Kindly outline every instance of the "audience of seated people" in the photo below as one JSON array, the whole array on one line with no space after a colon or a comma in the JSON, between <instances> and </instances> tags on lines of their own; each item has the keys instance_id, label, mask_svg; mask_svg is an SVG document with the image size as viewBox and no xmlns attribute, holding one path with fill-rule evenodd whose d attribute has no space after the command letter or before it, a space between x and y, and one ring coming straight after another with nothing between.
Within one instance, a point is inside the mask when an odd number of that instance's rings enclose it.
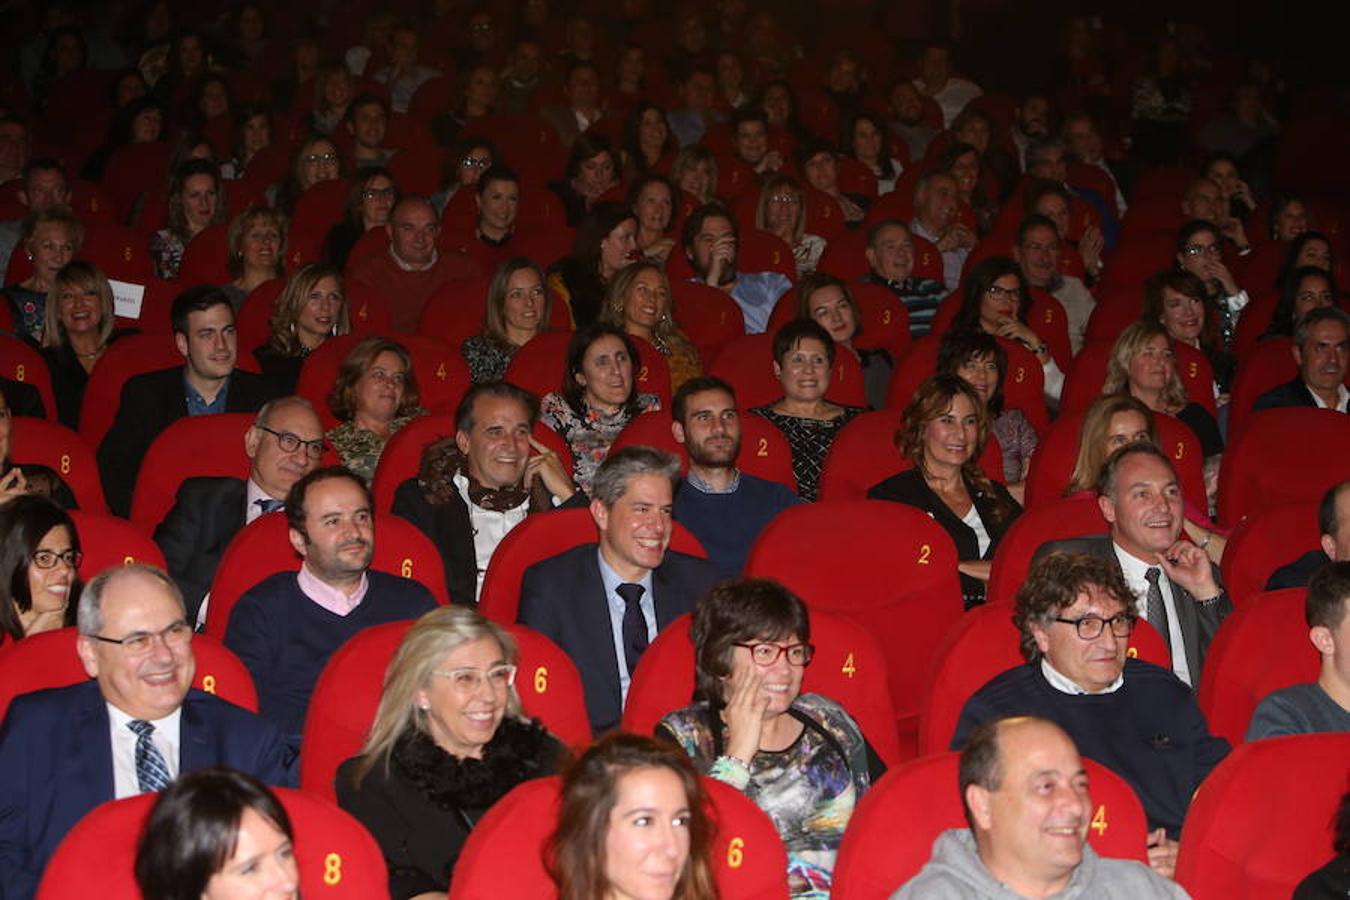
<instances>
[{"instance_id":1,"label":"audience of seated people","mask_svg":"<svg viewBox=\"0 0 1350 900\"><path fill-rule=\"evenodd\" d=\"M676 615L693 611L699 668L700 734L723 749L693 748L691 708L666 718L700 769L743 789L773 815L788 848L792 894L818 897L827 886L845 812L879 772L848 712L799 688L811 650L806 622L741 621L743 646L699 635L737 574L778 512L816 499L833 440L862 409L826 399L832 377L862 369L868 406L891 412L897 440L870 447L873 481L900 448L914 466L870 491L923 509L952 537L967 606L981 602L999 540L1034 490L1033 462L1056 442L1036 430L1075 400L1109 347L1108 374L1083 418L1068 496L1095 496L1107 532L1043 545L1017 603L1027 665L971 697L953 746L972 735L960 787L971 829L940 838L931 868L901 894L1077 891L1080 895L1179 896L1179 887L1087 850L1078 751L1117 767L1144 800L1155 870L1170 875L1189 796L1224 753L1195 708L1206 653L1232 608L1219 568L1236 525L1222 509L1219 472L1242 446L1237 417L1285 406L1348 412L1350 318L1335 269L1346 256L1335 171L1306 127L1327 109L1288 66L1193 35L1126 36L1113 13L1038 34L1046 58L1011 77L1007 61L977 49L993 13L973 11L966 45L897 40L889 12L781 10L726 0L705 11L632 2L610 18L527 0L521 10L408 16L356 6L348 24L243 5L231 15L160 5L116 35L80 7L61 4L15 33L12 71L0 75L0 636L6 646L73 624L87 684L16 699L0 731L0 896L30 897L57 842L88 809L219 763L288 784L310 691L329 656L370 623L415 618L434 604L427 587L372 570L374 498L418 527L438 549L452 604L475 605L497 545L532 513L588 504L599 540L549 559L526 555L519 621L558 642L577 666L596 735L618 725L638 657ZM559 741L519 716L513 641L495 626L456 608L423 619L468 638L412 649L339 793L381 842L396 897L443 891L469 827L516 782L562 769ZM660 781L676 844L660 896L712 895L702 794L687 764L635 738L602 740L568 774L552 874L565 893L632 892L620 865L584 866L598 841L615 841L629 793ZM1346 473L1289 469L1273 458L1261 474L1320 504L1320 543L1290 548L1266 586L1303 588L1319 678L1272 693L1253 715L1249 737L1347 729ZM284 509L301 567L245 588L226 633L258 684L261 720L191 689L192 638L227 546L251 521ZM192 460L163 521L109 522L99 512L128 518L151 444L178 418L224 412L252 413L236 472ZM1026 829L990 811L1018 802L1007 773L1050 757L1075 834L1050 866L1009 851ZM155 815L188 814L197 790L231 792L219 826L286 856L295 837L277 800L239 775L183 778ZM391 437L421 414L413 361L436 340L466 362L453 429L381 459ZM753 411L786 436L799 495L743 472L742 416ZM707 376L739 329L779 332L753 386ZM649 366L670 369L672 432L688 468L619 435L668 396ZM1187 424L1204 452L1208 509L1182 496L1164 415ZM891 321L859 282L885 287L906 307L914 352L860 345L862 321ZM829 828L778 815L818 764L830 773ZM1122 658L1137 618L1161 632L1174 672ZM329 385L301 377L328 338L358 340ZM213 897L239 855L231 839L212 851L190 893ZM153 536L168 568L84 569L154 551L119 544L127 527ZM1044 375L1043 409L1008 407L1024 375L1033 354ZM668 550L676 519L704 546L707 562ZM518 353L521 384L563 383L542 399L503 380ZM572 472L531 430L553 429L572 452ZM169 871L150 851L180 838L149 830L142 869ZM1004 463L1000 477L980 465L991 432ZM273 891L295 893L294 867L275 866ZM148 349L158 336L184 359L176 368ZM565 353L547 329L569 321L576 330ZM783 395L750 411L761 399L771 370ZM1140 738L1129 753L1101 720ZM354 473L314 472L334 454Z\"/></svg>"}]
</instances>

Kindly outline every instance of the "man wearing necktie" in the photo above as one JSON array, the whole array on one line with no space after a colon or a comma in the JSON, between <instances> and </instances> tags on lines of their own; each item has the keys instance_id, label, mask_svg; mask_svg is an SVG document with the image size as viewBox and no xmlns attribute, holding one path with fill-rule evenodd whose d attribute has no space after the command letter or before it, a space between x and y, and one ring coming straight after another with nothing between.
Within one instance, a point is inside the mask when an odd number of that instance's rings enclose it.
<instances>
[{"instance_id":1,"label":"man wearing necktie","mask_svg":"<svg viewBox=\"0 0 1350 900\"><path fill-rule=\"evenodd\" d=\"M598 733L617 727L637 661L658 632L681 614L692 611L698 599L717 579L715 568L705 560L667 549L672 532L673 489L680 472L677 458L651 447L631 447L611 452L593 480L591 510L600 541L584 544L531 566L523 576L518 622L544 634L568 652L581 674L591 728Z\"/></svg>"},{"instance_id":2,"label":"man wearing necktie","mask_svg":"<svg viewBox=\"0 0 1350 900\"><path fill-rule=\"evenodd\" d=\"M196 477L185 479L177 492L175 505L156 529L153 537L164 553L168 570L183 594L192 624L205 619L200 613L224 549L240 530L264 514L283 509L289 487L317 466L324 452L323 427L311 404L300 397L284 397L266 404L242 435L244 448L251 462L248 480L231 477Z\"/></svg>"},{"instance_id":3,"label":"man wearing necktie","mask_svg":"<svg viewBox=\"0 0 1350 900\"><path fill-rule=\"evenodd\" d=\"M101 802L163 789L183 772L215 766L239 769L274 785L290 784L280 732L256 715L190 686L196 671L191 632L177 588L164 572L144 564L105 569L86 586L79 600L77 652L90 681L23 695L14 700L0 729L0 898L31 898L43 870L60 840L76 822Z\"/></svg>"}]
</instances>

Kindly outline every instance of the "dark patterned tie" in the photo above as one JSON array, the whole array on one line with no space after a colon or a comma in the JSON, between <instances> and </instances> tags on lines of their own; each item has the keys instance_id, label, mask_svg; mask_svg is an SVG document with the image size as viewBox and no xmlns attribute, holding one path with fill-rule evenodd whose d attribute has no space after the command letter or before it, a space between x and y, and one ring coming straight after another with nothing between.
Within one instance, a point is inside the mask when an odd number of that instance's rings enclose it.
<instances>
[{"instance_id":1,"label":"dark patterned tie","mask_svg":"<svg viewBox=\"0 0 1350 900\"><path fill-rule=\"evenodd\" d=\"M160 791L168 787L172 779L163 756L151 739L155 727L145 720L133 720L127 725L137 736L135 751L135 766L139 789L142 793Z\"/></svg>"},{"instance_id":2,"label":"dark patterned tie","mask_svg":"<svg viewBox=\"0 0 1350 900\"><path fill-rule=\"evenodd\" d=\"M271 498L263 498L255 501L255 505L261 508L262 514L267 514L284 508L284 501Z\"/></svg>"},{"instance_id":3,"label":"dark patterned tie","mask_svg":"<svg viewBox=\"0 0 1350 900\"><path fill-rule=\"evenodd\" d=\"M1171 651L1170 633L1165 604L1160 585L1161 570L1157 567L1151 567L1146 571L1146 576L1149 586L1146 598L1146 617L1148 621L1160 634L1166 647Z\"/></svg>"},{"instance_id":4,"label":"dark patterned tie","mask_svg":"<svg viewBox=\"0 0 1350 900\"><path fill-rule=\"evenodd\" d=\"M648 646L648 631L646 619L642 611L640 602L645 590L642 585L634 583L622 583L617 588L617 593L626 602L622 623L622 635L628 673L631 676L637 665L639 658Z\"/></svg>"}]
</instances>

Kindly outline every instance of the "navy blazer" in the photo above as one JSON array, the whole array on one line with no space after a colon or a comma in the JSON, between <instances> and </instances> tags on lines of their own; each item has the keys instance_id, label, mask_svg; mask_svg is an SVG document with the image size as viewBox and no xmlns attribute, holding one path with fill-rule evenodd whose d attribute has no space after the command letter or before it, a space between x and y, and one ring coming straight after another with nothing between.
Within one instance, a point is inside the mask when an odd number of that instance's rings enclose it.
<instances>
[{"instance_id":1,"label":"navy blazer","mask_svg":"<svg viewBox=\"0 0 1350 900\"><path fill-rule=\"evenodd\" d=\"M176 495L176 502L165 518L156 528L153 536L165 557L169 573L182 592L189 622L195 622L203 599L210 589L218 565L228 544L244 527L247 514L247 480L229 477L193 477L184 480Z\"/></svg>"},{"instance_id":2,"label":"navy blazer","mask_svg":"<svg viewBox=\"0 0 1350 900\"><path fill-rule=\"evenodd\" d=\"M1316 403L1311 392L1300 374L1290 381L1272 388L1259 396L1253 406L1253 411L1260 411L1268 409L1290 407L1316 407Z\"/></svg>"},{"instance_id":3,"label":"navy blazer","mask_svg":"<svg viewBox=\"0 0 1350 900\"><path fill-rule=\"evenodd\" d=\"M107 707L96 681L91 680L72 686L34 692L15 698L0 730L0 899L26 900L34 894L43 870L62 838L87 813L101 803L114 798L114 779ZM192 688L183 703L180 730L180 773L220 765L245 771L272 785L290 785L280 734L274 726L255 715L207 693Z\"/></svg>"},{"instance_id":4,"label":"navy blazer","mask_svg":"<svg viewBox=\"0 0 1350 900\"><path fill-rule=\"evenodd\" d=\"M597 557L597 544L590 542L530 566L524 574L517 621L549 637L567 653L580 671L591 728L597 734L618 726L622 711L622 695L607 599ZM652 588L658 631L682 614L692 612L702 594L719 579L714 565L702 559L667 549L662 564L652 572Z\"/></svg>"}]
</instances>

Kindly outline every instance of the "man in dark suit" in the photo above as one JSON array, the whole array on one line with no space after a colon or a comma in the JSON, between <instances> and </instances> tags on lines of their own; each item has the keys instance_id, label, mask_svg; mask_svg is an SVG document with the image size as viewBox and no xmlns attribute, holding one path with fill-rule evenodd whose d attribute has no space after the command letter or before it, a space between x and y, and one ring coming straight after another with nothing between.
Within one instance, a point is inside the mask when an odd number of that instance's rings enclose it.
<instances>
[{"instance_id":1,"label":"man in dark suit","mask_svg":"<svg viewBox=\"0 0 1350 900\"><path fill-rule=\"evenodd\" d=\"M673 490L679 475L679 461L663 451L637 446L611 452L594 477L590 509L599 533L599 544L587 543L529 567L523 577L518 622L546 635L566 651L581 673L591 727L597 733L617 727L637 660L657 633L681 614L692 611L699 597L716 581L716 569L704 560L667 550L673 528Z\"/></svg>"},{"instance_id":2,"label":"man in dark suit","mask_svg":"<svg viewBox=\"0 0 1350 900\"><path fill-rule=\"evenodd\" d=\"M424 452L418 477L406 480L396 490L392 511L426 534L441 553L451 600L455 604L476 605L485 571L498 542L529 515L562 507L580 506L587 502L554 452L531 437L539 412L538 398L522 388L502 381L475 385L462 397L456 412L456 434L428 446Z\"/></svg>"},{"instance_id":3,"label":"man in dark suit","mask_svg":"<svg viewBox=\"0 0 1350 900\"><path fill-rule=\"evenodd\" d=\"M1350 362L1350 315L1335 306L1314 309L1305 314L1296 325L1292 352L1300 374L1291 381L1267 391L1258 398L1254 406L1256 411L1282 407L1313 407L1338 411L1342 413L1350 412L1350 390L1345 387L1344 382Z\"/></svg>"},{"instance_id":4,"label":"man in dark suit","mask_svg":"<svg viewBox=\"0 0 1350 900\"><path fill-rule=\"evenodd\" d=\"M256 412L272 393L267 381L259 375L236 370L237 349L233 308L227 296L217 288L203 285L187 289L175 299L171 310L175 344L186 361L184 366L144 373L129 379L123 387L115 421L97 450L97 460L108 505L115 514L128 517L135 483L143 459L152 441L168 426L182 417L224 412Z\"/></svg>"},{"instance_id":5,"label":"man in dark suit","mask_svg":"<svg viewBox=\"0 0 1350 900\"><path fill-rule=\"evenodd\" d=\"M169 572L182 591L190 622L198 621L203 598L208 593L219 561L230 540L246 525L267 512L282 509L290 487L316 466L324 451L323 427L310 402L298 397L286 397L267 403L243 436L245 451L252 462L248 480L226 477L197 477L185 479L177 492L175 504L153 535L164 554Z\"/></svg>"},{"instance_id":6,"label":"man in dark suit","mask_svg":"<svg viewBox=\"0 0 1350 900\"><path fill-rule=\"evenodd\" d=\"M20 696L10 707L0 733L0 898L30 898L57 844L81 817L102 802L163 788L182 772L220 765L245 771L273 785L291 783L278 731L258 717L202 691L190 689L195 670L192 636L176 586L164 572L139 563L105 570L86 586L80 598L77 651L87 673L95 680Z\"/></svg>"},{"instance_id":7,"label":"man in dark suit","mask_svg":"<svg viewBox=\"0 0 1350 900\"><path fill-rule=\"evenodd\" d=\"M1119 449L1104 463L1097 499L1110 528L1109 534L1048 542L1037 550L1036 559L1054 551L1085 553L1113 562L1134 594L1139 614L1158 630L1171 650L1174 674L1193 687L1198 686L1205 653L1222 620L1233 610L1218 571L1202 548L1180 538L1183 521L1181 489L1170 460L1151 444L1135 443Z\"/></svg>"},{"instance_id":8,"label":"man in dark suit","mask_svg":"<svg viewBox=\"0 0 1350 900\"><path fill-rule=\"evenodd\" d=\"M1320 549L1311 550L1272 573L1265 586L1267 591L1288 588L1306 587L1312 574L1330 562L1350 560L1350 481L1344 481L1328 489L1322 497L1319 508Z\"/></svg>"}]
</instances>

